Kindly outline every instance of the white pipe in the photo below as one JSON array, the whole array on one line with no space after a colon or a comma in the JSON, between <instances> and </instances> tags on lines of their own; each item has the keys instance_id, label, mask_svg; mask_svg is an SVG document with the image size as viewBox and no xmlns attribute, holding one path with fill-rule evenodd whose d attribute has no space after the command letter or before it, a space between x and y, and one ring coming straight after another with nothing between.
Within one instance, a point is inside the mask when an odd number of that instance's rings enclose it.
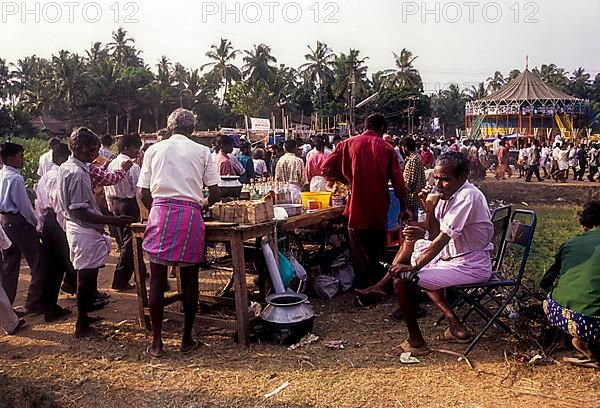
<instances>
[{"instance_id":1,"label":"white pipe","mask_svg":"<svg viewBox=\"0 0 600 408\"><path fill-rule=\"evenodd\" d=\"M265 260L274 289L277 294L285 293L285 288L278 269L276 260L272 250L269 244L268 240L262 240L262 247L263 253Z\"/></svg>"}]
</instances>

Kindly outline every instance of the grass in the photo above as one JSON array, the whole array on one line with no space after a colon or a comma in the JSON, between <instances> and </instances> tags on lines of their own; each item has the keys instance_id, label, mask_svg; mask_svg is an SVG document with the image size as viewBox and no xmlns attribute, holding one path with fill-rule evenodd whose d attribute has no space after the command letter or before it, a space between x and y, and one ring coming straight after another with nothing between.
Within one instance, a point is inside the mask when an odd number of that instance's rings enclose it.
<instances>
[{"instance_id":1,"label":"grass","mask_svg":"<svg viewBox=\"0 0 600 408\"><path fill-rule=\"evenodd\" d=\"M553 264L555 254L561 244L575 235L582 232L582 228L579 223L578 214L580 207L571 205L558 206L544 205L542 206L533 206L526 208L536 212L537 216L537 226L535 232L534 239L527 265L525 275L529 281L533 281L536 287L544 273Z\"/></svg>"}]
</instances>

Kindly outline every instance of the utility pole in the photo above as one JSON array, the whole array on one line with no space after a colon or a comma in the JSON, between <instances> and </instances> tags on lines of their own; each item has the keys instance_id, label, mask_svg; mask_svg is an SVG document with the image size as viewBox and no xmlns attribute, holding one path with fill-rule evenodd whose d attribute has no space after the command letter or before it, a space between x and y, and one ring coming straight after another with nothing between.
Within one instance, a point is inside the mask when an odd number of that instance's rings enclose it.
<instances>
[{"instance_id":1,"label":"utility pole","mask_svg":"<svg viewBox=\"0 0 600 408\"><path fill-rule=\"evenodd\" d=\"M355 124L356 102L356 71L353 66L349 66L351 70L349 86L350 84L350 113L349 117L350 117L349 125L350 137L355 133Z\"/></svg>"}]
</instances>

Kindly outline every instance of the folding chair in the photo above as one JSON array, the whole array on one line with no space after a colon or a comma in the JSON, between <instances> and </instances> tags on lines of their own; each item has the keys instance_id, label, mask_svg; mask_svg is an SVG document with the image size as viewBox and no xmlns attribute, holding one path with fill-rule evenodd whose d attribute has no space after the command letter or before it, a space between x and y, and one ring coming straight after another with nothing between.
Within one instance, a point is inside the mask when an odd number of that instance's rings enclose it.
<instances>
[{"instance_id":1,"label":"folding chair","mask_svg":"<svg viewBox=\"0 0 600 408\"><path fill-rule=\"evenodd\" d=\"M492 263L492 270L497 272L499 264L501 251L504 244L504 242L507 230L510 223L512 211L512 207L510 205L497 208L493 212L490 219L493 225L494 231L492 242L494 245L494 249L491 255ZM453 291L453 288L448 288L447 294L451 295L450 307L454 310L458 310L464 305L465 301L457 291ZM440 315L440 316L433 326L437 326L445 319L444 315Z\"/></svg>"},{"instance_id":2,"label":"folding chair","mask_svg":"<svg viewBox=\"0 0 600 408\"><path fill-rule=\"evenodd\" d=\"M516 295L520 287L531 246L537 221L536 212L518 209L513 212L509 219L508 228L499 250L499 254L494 263L495 268L491 278L487 283L455 286L452 289L458 292L459 297L457 301L459 307L464 304L470 305L470 309L462 316L461 320L464 324L472 312L476 312L485 322L483 327L468 346L463 355L467 356L477 344L488 329L494 324L519 340L521 339L503 322L499 318ZM491 304L495 307L495 312L487 305Z\"/></svg>"},{"instance_id":3,"label":"folding chair","mask_svg":"<svg viewBox=\"0 0 600 408\"><path fill-rule=\"evenodd\" d=\"M494 245L494 250L492 254L492 267L494 271L498 270L500 258L501 249L503 245L507 230L510 223L512 211L511 205L500 207L494 210L490 218L493 225L494 231L492 242Z\"/></svg>"}]
</instances>

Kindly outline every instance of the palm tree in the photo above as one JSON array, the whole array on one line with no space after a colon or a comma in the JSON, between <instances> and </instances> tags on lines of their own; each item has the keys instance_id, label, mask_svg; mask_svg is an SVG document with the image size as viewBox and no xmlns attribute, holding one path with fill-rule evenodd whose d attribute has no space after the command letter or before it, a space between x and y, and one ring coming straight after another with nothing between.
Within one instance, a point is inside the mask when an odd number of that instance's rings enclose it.
<instances>
[{"instance_id":1,"label":"palm tree","mask_svg":"<svg viewBox=\"0 0 600 408\"><path fill-rule=\"evenodd\" d=\"M103 46L101 42L95 42L89 50L86 50L86 59L89 64L96 63L104 59L108 56L108 50Z\"/></svg>"},{"instance_id":2,"label":"palm tree","mask_svg":"<svg viewBox=\"0 0 600 408\"><path fill-rule=\"evenodd\" d=\"M373 89L376 93L384 89L387 84L386 81L386 75L385 71L379 71L374 73L373 72L371 79Z\"/></svg>"},{"instance_id":3,"label":"palm tree","mask_svg":"<svg viewBox=\"0 0 600 408\"><path fill-rule=\"evenodd\" d=\"M395 68L384 71L386 78L386 82L391 86L396 86L405 87L422 90L423 86L422 80L419 71L414 67L413 63L419 57L413 55L413 53L405 48L403 48L399 54L392 52L395 60Z\"/></svg>"},{"instance_id":4,"label":"palm tree","mask_svg":"<svg viewBox=\"0 0 600 408\"><path fill-rule=\"evenodd\" d=\"M334 75L335 79L332 88L334 95L345 102L346 106L351 106L351 97L367 97L371 88L371 84L368 78L367 73L368 68L365 64L369 57L360 58L360 51L351 49L348 54L342 53L335 58L334 65ZM354 90L354 94L351 94L352 90ZM354 88L352 85L354 81Z\"/></svg>"},{"instance_id":5,"label":"palm tree","mask_svg":"<svg viewBox=\"0 0 600 408\"><path fill-rule=\"evenodd\" d=\"M585 68L579 67L572 74L568 88L570 93L580 98L585 99L589 99L592 92L592 89L590 81L591 77L589 73L585 72Z\"/></svg>"},{"instance_id":6,"label":"palm tree","mask_svg":"<svg viewBox=\"0 0 600 408\"><path fill-rule=\"evenodd\" d=\"M104 108L106 125L106 132L110 134L110 121L109 110L116 108L116 98L118 90L118 82L120 75L119 69L109 57L105 58L95 63L88 66L88 71L93 93L92 99L97 104Z\"/></svg>"},{"instance_id":7,"label":"palm tree","mask_svg":"<svg viewBox=\"0 0 600 408\"><path fill-rule=\"evenodd\" d=\"M517 78L521 73L521 71L517 69L513 69L509 74L508 81L511 81Z\"/></svg>"},{"instance_id":8,"label":"palm tree","mask_svg":"<svg viewBox=\"0 0 600 408\"><path fill-rule=\"evenodd\" d=\"M539 75L542 80L547 83L563 91L567 91L568 80L566 71L562 68L557 67L555 64L543 64L539 69L534 67L534 72Z\"/></svg>"},{"instance_id":9,"label":"palm tree","mask_svg":"<svg viewBox=\"0 0 600 408\"><path fill-rule=\"evenodd\" d=\"M254 49L250 51L246 50L246 54L243 60L245 64L242 68L244 77L246 77L248 84L255 87L261 83L268 87L274 79L276 72L276 67L269 64L276 63L277 59L271 55L271 48L264 44L254 45Z\"/></svg>"},{"instance_id":10,"label":"palm tree","mask_svg":"<svg viewBox=\"0 0 600 408\"><path fill-rule=\"evenodd\" d=\"M13 82L13 74L10 69L8 64L7 64L5 59L0 58L0 102L1 102L9 98L11 95L13 87L12 88Z\"/></svg>"},{"instance_id":11,"label":"palm tree","mask_svg":"<svg viewBox=\"0 0 600 408\"><path fill-rule=\"evenodd\" d=\"M499 91L503 86L506 82L503 75L500 71L496 71L492 77L488 77L486 81L487 83L487 93L493 93Z\"/></svg>"},{"instance_id":12,"label":"palm tree","mask_svg":"<svg viewBox=\"0 0 600 408\"><path fill-rule=\"evenodd\" d=\"M83 60L77 54L73 54L65 50L61 50L58 56L52 56L53 78L53 82L55 94L55 100L63 103L66 111L69 112L70 119L73 121L74 117L75 107L78 98L83 96L85 92L84 82L87 77L87 73L84 68Z\"/></svg>"},{"instance_id":13,"label":"palm tree","mask_svg":"<svg viewBox=\"0 0 600 408\"><path fill-rule=\"evenodd\" d=\"M292 96L298 85L298 72L293 68L281 64L277 70L274 81L271 88L271 94L273 95L273 99L278 108L291 105L292 101Z\"/></svg>"},{"instance_id":14,"label":"palm tree","mask_svg":"<svg viewBox=\"0 0 600 408\"><path fill-rule=\"evenodd\" d=\"M319 108L323 109L323 88L325 84L333 80L333 70L332 68L335 55L331 49L324 43L318 41L314 50L310 45L308 46L310 53L306 54L305 58L308 62L299 66L299 71L303 73L307 73L311 81L316 84L318 90L319 102Z\"/></svg>"},{"instance_id":15,"label":"palm tree","mask_svg":"<svg viewBox=\"0 0 600 408\"><path fill-rule=\"evenodd\" d=\"M435 117L439 117L441 121L446 127L449 132L453 133L455 128L460 128L464 125L465 103L464 96L460 91L458 84L451 84L448 88L440 91L432 96L431 105L432 103L432 112Z\"/></svg>"},{"instance_id":16,"label":"palm tree","mask_svg":"<svg viewBox=\"0 0 600 408\"><path fill-rule=\"evenodd\" d=\"M221 38L219 46L213 44L210 51L205 54L212 61L201 66L200 70L203 70L208 67L212 67L210 74L213 79L220 84L224 83L224 90L222 99L220 105L222 107L224 103L228 90L232 82L239 81L242 79L242 74L238 67L232 63L241 51L235 49L229 40Z\"/></svg>"},{"instance_id":17,"label":"palm tree","mask_svg":"<svg viewBox=\"0 0 600 408\"><path fill-rule=\"evenodd\" d=\"M17 85L19 101L23 98L25 92L31 84L40 73L39 70L39 58L35 55L21 59L20 58L15 66L14 78L17 80L18 86Z\"/></svg>"},{"instance_id":18,"label":"palm tree","mask_svg":"<svg viewBox=\"0 0 600 408\"><path fill-rule=\"evenodd\" d=\"M173 86L174 78L173 79L171 64L166 56L162 56L157 66L158 72L154 80L144 86L141 90L143 96L144 104L153 117L155 124L155 128L159 130L159 123L165 114L166 109L172 105L175 98L179 96L176 90Z\"/></svg>"},{"instance_id":19,"label":"palm tree","mask_svg":"<svg viewBox=\"0 0 600 408\"><path fill-rule=\"evenodd\" d=\"M127 37L127 31L120 26L117 31L112 33L113 42L107 43L107 48L116 64L122 67L130 65L131 66L139 66L141 60L139 57L140 52L136 50L134 46L135 40Z\"/></svg>"},{"instance_id":20,"label":"palm tree","mask_svg":"<svg viewBox=\"0 0 600 408\"><path fill-rule=\"evenodd\" d=\"M470 101L474 101L482 98L486 96L487 95L487 91L484 83L480 82L477 86L474 85L469 88L464 90L464 94L466 98Z\"/></svg>"}]
</instances>

